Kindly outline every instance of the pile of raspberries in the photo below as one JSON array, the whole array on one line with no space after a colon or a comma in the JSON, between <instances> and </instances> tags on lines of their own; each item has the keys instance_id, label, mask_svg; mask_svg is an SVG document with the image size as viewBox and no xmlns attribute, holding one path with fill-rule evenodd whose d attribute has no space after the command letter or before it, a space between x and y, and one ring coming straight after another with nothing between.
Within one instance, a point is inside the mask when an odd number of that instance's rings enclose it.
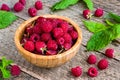
<instances>
[{"instance_id":1,"label":"pile of raspberries","mask_svg":"<svg viewBox=\"0 0 120 80\"><path fill-rule=\"evenodd\" d=\"M26 26L26 28L23 35L22 40L21 38L21 43L25 50L29 51L36 54L45 55L54 55L59 54L69 49L73 46L76 41L78 37L78 34L74 27L69 23L66 21L61 19L55 18L51 18L39 17L34 21L30 24L31 25Z\"/></svg>"},{"instance_id":2,"label":"pile of raspberries","mask_svg":"<svg viewBox=\"0 0 120 80\"><path fill-rule=\"evenodd\" d=\"M87 59L86 62L87 60L87 64L88 62L91 66L91 64L96 64L97 62L97 67L101 70L107 69L109 65L109 64L108 60L104 58L98 61L98 64L97 61L97 56L94 54L90 54ZM81 76L83 72L82 67L78 66L71 68L71 72L73 76L77 77ZM93 77L97 77L98 75L98 69L94 67L89 67L88 71L87 72L88 76ZM114 56L114 49L110 48L108 48L107 50L106 48L105 55L106 56L109 58L113 58Z\"/></svg>"}]
</instances>

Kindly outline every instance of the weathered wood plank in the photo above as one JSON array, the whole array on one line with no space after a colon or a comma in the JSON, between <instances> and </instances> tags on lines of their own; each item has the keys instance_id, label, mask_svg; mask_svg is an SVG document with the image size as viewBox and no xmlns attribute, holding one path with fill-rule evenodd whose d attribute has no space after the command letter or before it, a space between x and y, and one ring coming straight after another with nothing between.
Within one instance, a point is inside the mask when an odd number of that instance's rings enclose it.
<instances>
[{"instance_id":1,"label":"weathered wood plank","mask_svg":"<svg viewBox=\"0 0 120 80\"><path fill-rule=\"evenodd\" d=\"M89 67L90 65L87 64L86 60L87 56L91 53L95 53L98 57L98 59L105 58L105 56L97 52L85 52L86 48L82 46L81 47L79 52L71 61L60 67L49 69L43 69L35 66L26 61L16 50L14 43L13 36L14 38L14 33L17 28L23 21L28 19L29 18L27 11L30 6L33 6L33 2L34 4L35 0L27 0L27 4L25 8L22 12L16 13L15 14L20 17L19 19L10 26L8 28L0 30L0 52L1 52L0 56L5 56L9 59L15 60L14 61L15 63L21 66L23 71L37 78L37 79L48 80L102 80L100 79L109 80L118 80L120 79L119 75L120 71L119 68L120 66L119 61L113 60L114 59L109 59L110 65L109 69L108 69L104 71L100 71L99 76L95 78L89 78L85 73ZM39 15L46 14L55 14L65 16L70 18L79 24L83 32L83 39L82 44L85 45L86 45L87 42L92 34L83 26L82 20L84 20L81 14L83 13L81 12L85 9L84 4L82 4L80 3L70 7L68 9L55 12L51 12L50 8L54 3L58 1L59 0L44 0L44 9L38 12ZM95 6L96 7L101 7L105 9L105 11L111 11L111 10L117 13L119 13L119 9L120 10L118 6L120 5L118 0L113 0L115 1L109 0L104 1L98 0L94 0ZM72 77L69 71L70 71L71 66L72 67L79 65L83 67L84 68L84 72L82 77L76 78ZM120 55L118 53L120 52L119 47L120 47L118 43L116 44L119 46L116 46L112 44L111 43L108 47L114 48L116 52L116 59L120 59ZM0 0L0 2L5 2L6 2L11 8L16 1L17 3L17 0L11 0L13 1L7 0ZM30 77L26 77L26 75L18 78L15 78L15 80L26 80L30 79ZM101 18L95 19L97 18L92 18L92 20L98 21L102 21L102 19ZM105 50L99 51L103 53L104 53ZM2 3L0 3L1 6ZM115 9L112 8L114 7ZM13 78L12 80L14 80ZM23 19L20 19L21 18ZM24 78L21 78L22 77Z\"/></svg>"}]
</instances>

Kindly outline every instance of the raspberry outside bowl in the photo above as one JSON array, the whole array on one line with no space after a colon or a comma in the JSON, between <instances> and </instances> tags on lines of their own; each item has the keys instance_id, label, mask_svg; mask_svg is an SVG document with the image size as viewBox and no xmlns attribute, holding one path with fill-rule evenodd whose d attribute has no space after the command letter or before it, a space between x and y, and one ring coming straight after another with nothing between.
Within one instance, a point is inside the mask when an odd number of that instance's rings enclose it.
<instances>
[{"instance_id":1,"label":"raspberry outside bowl","mask_svg":"<svg viewBox=\"0 0 120 80\"><path fill-rule=\"evenodd\" d=\"M68 18L62 16L52 15L43 15L40 17L51 18L56 18L64 20L71 24L78 33L78 37L76 41L72 47L68 50L60 54L52 55L51 56L41 55L35 54L26 50L22 47L20 42L21 40L26 27L28 25L32 22L36 20L36 19L41 16L38 16L34 17L22 23L18 28L15 33L14 41L17 48L20 53L26 60L35 65L40 67L49 68L59 66L65 63L75 56L75 55L79 50L81 43L82 37L82 33L79 27L75 22Z\"/></svg>"}]
</instances>

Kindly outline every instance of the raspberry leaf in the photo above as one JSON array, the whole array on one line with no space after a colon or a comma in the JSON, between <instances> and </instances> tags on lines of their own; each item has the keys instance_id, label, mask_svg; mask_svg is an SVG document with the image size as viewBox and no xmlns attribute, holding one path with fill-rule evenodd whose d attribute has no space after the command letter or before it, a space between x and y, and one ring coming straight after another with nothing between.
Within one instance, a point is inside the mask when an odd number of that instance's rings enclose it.
<instances>
[{"instance_id":1,"label":"raspberry leaf","mask_svg":"<svg viewBox=\"0 0 120 80\"><path fill-rule=\"evenodd\" d=\"M91 21L83 21L83 22L85 26L89 31L94 33L99 31L107 29L107 28L103 23Z\"/></svg>"},{"instance_id":2,"label":"raspberry leaf","mask_svg":"<svg viewBox=\"0 0 120 80\"><path fill-rule=\"evenodd\" d=\"M4 79L5 78L10 78L11 75L9 70L6 68L13 62L10 60L8 60L4 57L3 57L0 63L0 69L2 73Z\"/></svg>"},{"instance_id":3,"label":"raspberry leaf","mask_svg":"<svg viewBox=\"0 0 120 80\"><path fill-rule=\"evenodd\" d=\"M113 40L120 37L120 24L116 24L112 27L107 28L109 29L104 30L94 33L92 37L90 39L87 44L87 50L91 51L96 50L94 51L102 49L105 47Z\"/></svg>"},{"instance_id":4,"label":"raspberry leaf","mask_svg":"<svg viewBox=\"0 0 120 80\"><path fill-rule=\"evenodd\" d=\"M7 60L4 56L2 59L2 64L3 68L5 68L13 62L12 60Z\"/></svg>"},{"instance_id":5,"label":"raspberry leaf","mask_svg":"<svg viewBox=\"0 0 120 80\"><path fill-rule=\"evenodd\" d=\"M104 17L107 19L112 19L112 20L117 22L120 23L120 16L111 12L109 13Z\"/></svg>"},{"instance_id":6,"label":"raspberry leaf","mask_svg":"<svg viewBox=\"0 0 120 80\"><path fill-rule=\"evenodd\" d=\"M2 67L0 67L3 77L4 78L10 78L11 74L10 71Z\"/></svg>"},{"instance_id":7,"label":"raspberry leaf","mask_svg":"<svg viewBox=\"0 0 120 80\"><path fill-rule=\"evenodd\" d=\"M86 4L89 9L91 10L95 9L94 8L92 0L83 0Z\"/></svg>"},{"instance_id":8,"label":"raspberry leaf","mask_svg":"<svg viewBox=\"0 0 120 80\"><path fill-rule=\"evenodd\" d=\"M0 29L1 29L5 28L9 25L18 18L11 12L4 11L0 11Z\"/></svg>"},{"instance_id":9,"label":"raspberry leaf","mask_svg":"<svg viewBox=\"0 0 120 80\"><path fill-rule=\"evenodd\" d=\"M70 6L71 5L77 4L76 3L80 0L61 0L61 1L56 3L56 4L53 5L51 9L52 9L52 11L64 9Z\"/></svg>"},{"instance_id":10,"label":"raspberry leaf","mask_svg":"<svg viewBox=\"0 0 120 80\"><path fill-rule=\"evenodd\" d=\"M110 20L106 19L105 21L107 25L112 26L114 25Z\"/></svg>"}]
</instances>

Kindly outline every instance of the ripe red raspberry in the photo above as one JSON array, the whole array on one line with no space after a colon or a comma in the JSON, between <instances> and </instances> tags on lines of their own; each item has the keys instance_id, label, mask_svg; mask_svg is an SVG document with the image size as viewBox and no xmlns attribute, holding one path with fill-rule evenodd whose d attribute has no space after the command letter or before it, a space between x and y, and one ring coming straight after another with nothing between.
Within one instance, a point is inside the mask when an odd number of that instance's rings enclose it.
<instances>
[{"instance_id":1,"label":"ripe red raspberry","mask_svg":"<svg viewBox=\"0 0 120 80\"><path fill-rule=\"evenodd\" d=\"M57 27L53 29L53 35L55 38L59 38L59 37L63 36L64 32L63 32L62 28L57 28Z\"/></svg>"},{"instance_id":2,"label":"ripe red raspberry","mask_svg":"<svg viewBox=\"0 0 120 80\"><path fill-rule=\"evenodd\" d=\"M90 19L91 15L91 11L87 9L83 11L83 17L87 19Z\"/></svg>"},{"instance_id":3,"label":"ripe red raspberry","mask_svg":"<svg viewBox=\"0 0 120 80\"><path fill-rule=\"evenodd\" d=\"M2 4L1 9L1 10L10 11L10 9L7 4Z\"/></svg>"},{"instance_id":4,"label":"ripe red raspberry","mask_svg":"<svg viewBox=\"0 0 120 80\"><path fill-rule=\"evenodd\" d=\"M26 0L19 0L19 2L23 5L27 4L26 3Z\"/></svg>"},{"instance_id":5,"label":"ripe red raspberry","mask_svg":"<svg viewBox=\"0 0 120 80\"><path fill-rule=\"evenodd\" d=\"M49 20L52 24L53 28L59 27L58 26L60 22L60 20L58 19L49 19Z\"/></svg>"},{"instance_id":6,"label":"ripe red raspberry","mask_svg":"<svg viewBox=\"0 0 120 80\"><path fill-rule=\"evenodd\" d=\"M65 33L68 31L69 23L65 22L62 22L62 24L61 22L59 26L63 29L64 34Z\"/></svg>"},{"instance_id":7,"label":"ripe red raspberry","mask_svg":"<svg viewBox=\"0 0 120 80\"><path fill-rule=\"evenodd\" d=\"M56 55L57 53L57 51L53 50L47 50L46 55Z\"/></svg>"},{"instance_id":8,"label":"ripe red raspberry","mask_svg":"<svg viewBox=\"0 0 120 80\"><path fill-rule=\"evenodd\" d=\"M104 12L103 9L100 8L96 9L96 10L94 14L96 17L100 17L103 16Z\"/></svg>"},{"instance_id":9,"label":"ripe red raspberry","mask_svg":"<svg viewBox=\"0 0 120 80\"><path fill-rule=\"evenodd\" d=\"M87 60L88 63L91 64L95 64L97 60L96 56L92 54L90 55L89 56Z\"/></svg>"},{"instance_id":10,"label":"ripe red raspberry","mask_svg":"<svg viewBox=\"0 0 120 80\"><path fill-rule=\"evenodd\" d=\"M78 38L78 34L77 31L74 30L70 32L70 34L73 40L76 40Z\"/></svg>"},{"instance_id":11,"label":"ripe red raspberry","mask_svg":"<svg viewBox=\"0 0 120 80\"><path fill-rule=\"evenodd\" d=\"M88 75L91 77L96 77L98 74L98 70L96 68L92 67L91 66L88 70Z\"/></svg>"},{"instance_id":12,"label":"ripe red raspberry","mask_svg":"<svg viewBox=\"0 0 120 80\"><path fill-rule=\"evenodd\" d=\"M65 33L63 36L63 37L65 41L65 43L71 43L72 42L72 38L69 33Z\"/></svg>"},{"instance_id":13,"label":"ripe red raspberry","mask_svg":"<svg viewBox=\"0 0 120 80\"><path fill-rule=\"evenodd\" d=\"M46 21L47 21L47 19L43 17L38 17L36 21L38 23L42 23Z\"/></svg>"},{"instance_id":14,"label":"ripe red raspberry","mask_svg":"<svg viewBox=\"0 0 120 80\"><path fill-rule=\"evenodd\" d=\"M44 32L48 33L52 31L53 27L52 28L52 23L49 21L45 21L47 22L44 22L41 24L43 32Z\"/></svg>"},{"instance_id":15,"label":"ripe red raspberry","mask_svg":"<svg viewBox=\"0 0 120 80\"><path fill-rule=\"evenodd\" d=\"M71 72L73 76L78 77L82 75L82 68L80 66L76 66L78 67L71 68Z\"/></svg>"},{"instance_id":16,"label":"ripe red raspberry","mask_svg":"<svg viewBox=\"0 0 120 80\"><path fill-rule=\"evenodd\" d=\"M111 48L107 49L106 48L105 54L107 57L112 58L114 57L114 49L109 49Z\"/></svg>"},{"instance_id":17,"label":"ripe red raspberry","mask_svg":"<svg viewBox=\"0 0 120 80\"><path fill-rule=\"evenodd\" d=\"M101 69L102 70L107 68L108 66L108 61L105 59L101 59L98 63L98 65L97 65L99 69Z\"/></svg>"},{"instance_id":18,"label":"ripe red raspberry","mask_svg":"<svg viewBox=\"0 0 120 80\"><path fill-rule=\"evenodd\" d=\"M40 36L39 35L34 33L34 34L31 35L30 38L31 41L34 42L40 41Z\"/></svg>"},{"instance_id":19,"label":"ripe red raspberry","mask_svg":"<svg viewBox=\"0 0 120 80\"><path fill-rule=\"evenodd\" d=\"M41 10L43 7L42 2L38 0L38 1L35 2L35 7L37 10Z\"/></svg>"},{"instance_id":20,"label":"ripe red raspberry","mask_svg":"<svg viewBox=\"0 0 120 80\"><path fill-rule=\"evenodd\" d=\"M51 34L49 33L43 33L41 36L41 40L45 42L46 42L51 39L52 39Z\"/></svg>"},{"instance_id":21,"label":"ripe red raspberry","mask_svg":"<svg viewBox=\"0 0 120 80\"><path fill-rule=\"evenodd\" d=\"M12 76L16 76L20 75L21 71L19 67L20 66L14 65L12 66L10 71L11 71Z\"/></svg>"},{"instance_id":22,"label":"ripe red raspberry","mask_svg":"<svg viewBox=\"0 0 120 80\"><path fill-rule=\"evenodd\" d=\"M39 24L36 24L33 28L33 33L40 34L42 33L42 29Z\"/></svg>"},{"instance_id":23,"label":"ripe red raspberry","mask_svg":"<svg viewBox=\"0 0 120 80\"><path fill-rule=\"evenodd\" d=\"M72 46L72 44L70 43L64 43L63 46L65 50L67 50L71 48Z\"/></svg>"},{"instance_id":24,"label":"ripe red raspberry","mask_svg":"<svg viewBox=\"0 0 120 80\"><path fill-rule=\"evenodd\" d=\"M35 43L35 46L36 50L42 54L44 54L45 49L46 51L46 46L45 42L39 41Z\"/></svg>"},{"instance_id":25,"label":"ripe red raspberry","mask_svg":"<svg viewBox=\"0 0 120 80\"><path fill-rule=\"evenodd\" d=\"M34 51L35 47L33 42L31 41L26 41L26 43L24 45L24 49L25 49L31 52Z\"/></svg>"},{"instance_id":26,"label":"ripe red raspberry","mask_svg":"<svg viewBox=\"0 0 120 80\"><path fill-rule=\"evenodd\" d=\"M37 15L37 11L36 8L32 8L32 7L28 9L28 12L31 17L33 17Z\"/></svg>"},{"instance_id":27,"label":"ripe red raspberry","mask_svg":"<svg viewBox=\"0 0 120 80\"><path fill-rule=\"evenodd\" d=\"M63 45L65 41L63 37L58 38L56 39L57 43L57 44L62 45Z\"/></svg>"},{"instance_id":28,"label":"ripe red raspberry","mask_svg":"<svg viewBox=\"0 0 120 80\"><path fill-rule=\"evenodd\" d=\"M25 32L29 35L33 34L33 28L31 27L27 27L25 30Z\"/></svg>"},{"instance_id":29,"label":"ripe red raspberry","mask_svg":"<svg viewBox=\"0 0 120 80\"><path fill-rule=\"evenodd\" d=\"M49 40L47 43L47 49L50 50L57 50L58 46L56 41L54 40Z\"/></svg>"},{"instance_id":30,"label":"ripe red raspberry","mask_svg":"<svg viewBox=\"0 0 120 80\"><path fill-rule=\"evenodd\" d=\"M24 7L20 2L16 2L18 3L15 3L14 7L14 11L19 12L23 10L24 8Z\"/></svg>"}]
</instances>

